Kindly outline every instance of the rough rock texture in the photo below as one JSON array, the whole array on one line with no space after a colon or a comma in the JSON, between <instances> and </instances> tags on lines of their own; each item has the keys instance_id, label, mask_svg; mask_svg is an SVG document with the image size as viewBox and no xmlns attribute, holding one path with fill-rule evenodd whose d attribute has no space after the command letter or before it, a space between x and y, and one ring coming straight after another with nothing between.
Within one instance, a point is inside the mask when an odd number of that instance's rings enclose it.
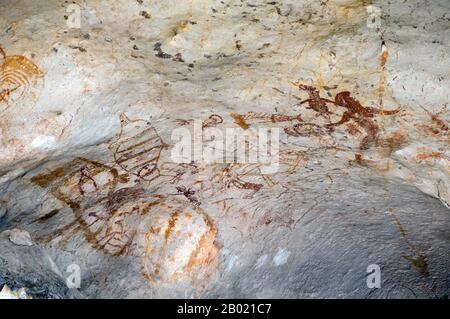
<instances>
[{"instance_id":1,"label":"rough rock texture","mask_svg":"<svg viewBox=\"0 0 450 319\"><path fill-rule=\"evenodd\" d=\"M5 284L0 292L0 299L29 299L25 290L25 288L22 288L17 291L13 291L6 285Z\"/></svg>"},{"instance_id":2,"label":"rough rock texture","mask_svg":"<svg viewBox=\"0 0 450 319\"><path fill-rule=\"evenodd\" d=\"M24 246L32 246L33 244L30 234L26 231L21 230L17 229L14 229L10 230L4 231L4 234L9 236L9 240L13 243L17 245Z\"/></svg>"},{"instance_id":3,"label":"rough rock texture","mask_svg":"<svg viewBox=\"0 0 450 319\"><path fill-rule=\"evenodd\" d=\"M67 12L67 1L1 0L0 9L0 231L19 229L30 233L33 246L14 246L5 232L0 234L0 283L16 289L25 287L32 297L70 298L133 297L288 297L447 298L450 291L450 195L449 98L450 4L447 0L397 1L334 0L126 1L87 0L78 2L81 21L78 29L71 24L75 11ZM208 129L239 128L251 135L260 127L280 128L279 171L266 175L259 164L193 162L178 165L171 157L173 129L181 127L191 129L198 119L205 134ZM81 267L81 288L68 289L66 268L73 263ZM380 265L382 282L378 290L366 286L367 266Z\"/></svg>"}]
</instances>

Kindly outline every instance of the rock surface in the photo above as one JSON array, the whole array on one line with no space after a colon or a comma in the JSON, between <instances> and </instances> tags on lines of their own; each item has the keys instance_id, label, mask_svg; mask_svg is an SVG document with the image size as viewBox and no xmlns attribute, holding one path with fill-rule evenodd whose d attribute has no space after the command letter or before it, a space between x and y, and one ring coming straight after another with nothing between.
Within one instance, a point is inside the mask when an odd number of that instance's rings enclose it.
<instances>
[{"instance_id":1,"label":"rock surface","mask_svg":"<svg viewBox=\"0 0 450 319\"><path fill-rule=\"evenodd\" d=\"M3 232L8 236L9 236L9 240L13 243L17 245L26 246L32 246L33 244L30 234L26 231L18 229L14 229L10 230L7 230Z\"/></svg>"},{"instance_id":2,"label":"rock surface","mask_svg":"<svg viewBox=\"0 0 450 319\"><path fill-rule=\"evenodd\" d=\"M0 292L0 299L29 299L29 298L25 290L25 288L22 288L17 291L13 291L6 285L5 284Z\"/></svg>"},{"instance_id":3,"label":"rock surface","mask_svg":"<svg viewBox=\"0 0 450 319\"><path fill-rule=\"evenodd\" d=\"M0 283L17 289L25 286L33 297L66 298L138 297L313 298L317 297L360 298L448 298L450 291L450 176L449 101L450 3L446 0L397 2L354 0L213 1L124 1L89 0L69 5L64 1L1 0L0 8L0 231L17 228L30 233L34 246L13 246L6 233L0 234ZM173 139L174 129L185 128L194 133L197 121L206 142L209 133L234 128L255 137L261 128L276 128L280 130L279 168L268 175L260 163L231 163L196 160L177 164L171 156L177 141ZM373 263L381 267L381 289L371 289L366 285L367 267ZM70 290L66 285L70 264L80 267L81 287ZM234 154L235 147L224 152Z\"/></svg>"}]
</instances>

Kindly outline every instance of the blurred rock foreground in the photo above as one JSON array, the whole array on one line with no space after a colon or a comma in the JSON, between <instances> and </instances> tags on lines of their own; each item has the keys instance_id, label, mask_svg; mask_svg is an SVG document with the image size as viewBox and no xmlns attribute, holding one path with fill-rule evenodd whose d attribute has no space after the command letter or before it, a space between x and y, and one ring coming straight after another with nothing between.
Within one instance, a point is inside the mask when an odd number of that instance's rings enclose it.
<instances>
[{"instance_id":1,"label":"blurred rock foreground","mask_svg":"<svg viewBox=\"0 0 450 319\"><path fill-rule=\"evenodd\" d=\"M43 298L448 298L450 291L450 176L449 103L450 2L446 0L419 1L335 0L124 1L89 0L72 2L62 1L1 0L0 7L0 287L6 285L0 296ZM267 174L261 163L227 162L219 157L234 153L236 146L213 142L211 134L232 128L249 137L258 137L259 128L279 129L278 169ZM172 157L177 129L193 130L197 122L205 151L218 150L215 162L193 158L192 162L178 164ZM368 271L374 267L381 271L381 288L367 287ZM245 145L257 148L250 138Z\"/></svg>"}]
</instances>

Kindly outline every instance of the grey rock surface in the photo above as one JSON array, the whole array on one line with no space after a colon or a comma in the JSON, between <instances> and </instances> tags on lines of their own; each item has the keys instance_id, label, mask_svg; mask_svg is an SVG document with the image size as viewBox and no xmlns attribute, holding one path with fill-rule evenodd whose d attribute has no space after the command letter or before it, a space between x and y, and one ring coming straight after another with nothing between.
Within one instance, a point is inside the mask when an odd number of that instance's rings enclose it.
<instances>
[{"instance_id":1,"label":"grey rock surface","mask_svg":"<svg viewBox=\"0 0 450 319\"><path fill-rule=\"evenodd\" d=\"M128 1L85 0L69 4L65 1L2 0L0 4L0 287L23 288L34 298L448 298L450 291L450 177L449 100L450 4L448 0L377 1L358 0L206 1ZM260 128L279 129L278 170L268 173L261 163L218 161L216 155L233 154L240 144L256 149L253 137L260 138ZM178 141L173 137L179 128L203 134L203 147L216 161L194 158L186 163L176 163L173 153ZM250 139L232 146L215 143L210 134L232 128ZM381 267L381 288L367 287L370 265ZM19 242L34 245L16 245L10 240L12 228L30 234Z\"/></svg>"}]
</instances>

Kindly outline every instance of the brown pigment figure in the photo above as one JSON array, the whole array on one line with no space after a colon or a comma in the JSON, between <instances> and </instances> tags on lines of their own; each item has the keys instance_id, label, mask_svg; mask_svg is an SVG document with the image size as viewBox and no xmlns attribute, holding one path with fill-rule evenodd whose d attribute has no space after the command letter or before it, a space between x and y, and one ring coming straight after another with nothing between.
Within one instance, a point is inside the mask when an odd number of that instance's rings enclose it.
<instances>
[{"instance_id":1,"label":"brown pigment figure","mask_svg":"<svg viewBox=\"0 0 450 319\"><path fill-rule=\"evenodd\" d=\"M258 184L249 182L245 182L241 180L238 174L237 174L228 167L226 167L222 172L222 176L226 188L231 188L231 186L243 190L253 190L254 192L252 195L260 190L263 186L262 184Z\"/></svg>"},{"instance_id":2,"label":"brown pigment figure","mask_svg":"<svg viewBox=\"0 0 450 319\"><path fill-rule=\"evenodd\" d=\"M386 111L376 108L362 106L359 101L351 97L351 93L347 91L344 91L337 94L333 103L338 106L343 107L347 109L342 116L341 120L337 122L328 124L327 127L330 131L333 131L335 126L341 125L353 119L358 124L367 132L367 136L363 138L360 148L363 149L368 149L372 143L376 141L379 127L372 118L376 115L392 115L398 113L399 109L390 111Z\"/></svg>"},{"instance_id":3,"label":"brown pigment figure","mask_svg":"<svg viewBox=\"0 0 450 319\"><path fill-rule=\"evenodd\" d=\"M5 89L0 92L0 102L4 101L8 106L8 98L14 91L18 89L18 87L16 87L12 89Z\"/></svg>"},{"instance_id":4,"label":"brown pigment figure","mask_svg":"<svg viewBox=\"0 0 450 319\"><path fill-rule=\"evenodd\" d=\"M23 56L7 56L3 49L0 46L0 103L4 101L9 109L8 101L11 94L20 88L22 88L21 96L27 88L32 82L32 81L43 77L43 73L39 69L34 63Z\"/></svg>"},{"instance_id":5,"label":"brown pigment figure","mask_svg":"<svg viewBox=\"0 0 450 319\"><path fill-rule=\"evenodd\" d=\"M334 103L335 102L321 97L320 96L319 90L311 86L306 85L302 84L299 84L299 88L307 92L309 96L309 98L300 102L300 106L301 105L305 103L308 103L308 109L312 109L317 112L321 115L327 118L328 118L331 113L327 107L327 103Z\"/></svg>"},{"instance_id":6,"label":"brown pigment figure","mask_svg":"<svg viewBox=\"0 0 450 319\"><path fill-rule=\"evenodd\" d=\"M296 115L274 114L259 112L248 112L244 114L239 114L233 113L232 116L235 120L235 122L243 128L241 124L244 123L249 127L248 122L256 121L260 123L269 123L267 122L274 123L288 122L297 121L303 121L300 114Z\"/></svg>"},{"instance_id":7,"label":"brown pigment figure","mask_svg":"<svg viewBox=\"0 0 450 319\"><path fill-rule=\"evenodd\" d=\"M8 88L4 89L0 91L0 102L4 101L8 106L8 100L7 100L10 94L15 91L18 87L12 89ZM3 65L6 59L6 55L2 48L0 46L0 68L3 68ZM3 79L3 76L2 77Z\"/></svg>"}]
</instances>

